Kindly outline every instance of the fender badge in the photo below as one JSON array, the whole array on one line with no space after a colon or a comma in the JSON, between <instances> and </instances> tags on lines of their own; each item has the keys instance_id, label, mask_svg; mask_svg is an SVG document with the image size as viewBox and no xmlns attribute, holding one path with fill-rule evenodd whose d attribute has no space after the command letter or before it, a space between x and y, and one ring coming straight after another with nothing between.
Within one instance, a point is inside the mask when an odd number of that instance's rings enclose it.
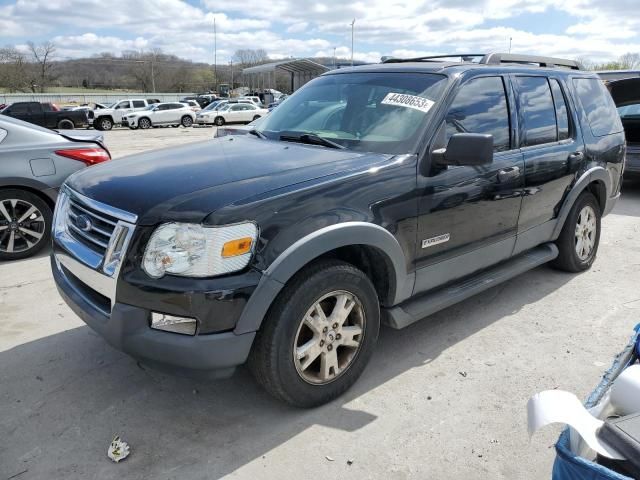
<instances>
[{"instance_id":1,"label":"fender badge","mask_svg":"<svg viewBox=\"0 0 640 480\"><path fill-rule=\"evenodd\" d=\"M422 240L422 249L430 247L443 243L448 242L450 239L450 235L451 234L447 233L438 236Z\"/></svg>"}]
</instances>

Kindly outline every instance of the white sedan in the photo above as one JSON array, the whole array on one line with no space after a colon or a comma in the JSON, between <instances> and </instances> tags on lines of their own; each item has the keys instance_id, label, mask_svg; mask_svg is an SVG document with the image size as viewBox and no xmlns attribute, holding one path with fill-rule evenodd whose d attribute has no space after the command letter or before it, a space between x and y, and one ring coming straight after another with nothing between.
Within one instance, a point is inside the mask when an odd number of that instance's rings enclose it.
<instances>
[{"instance_id":1,"label":"white sedan","mask_svg":"<svg viewBox=\"0 0 640 480\"><path fill-rule=\"evenodd\" d=\"M197 124L213 124L220 126L229 123L249 123L256 119L268 114L268 109L260 108L250 103L229 103L219 109L210 111L204 110L198 113L197 120Z\"/></svg>"},{"instance_id":2,"label":"white sedan","mask_svg":"<svg viewBox=\"0 0 640 480\"><path fill-rule=\"evenodd\" d=\"M146 129L157 126L166 126L170 125L175 126L192 127L196 116L189 106L182 103L158 103L149 106L144 110L134 112L130 113L123 117L122 125L127 126L132 129L138 129L136 128Z\"/></svg>"}]
</instances>

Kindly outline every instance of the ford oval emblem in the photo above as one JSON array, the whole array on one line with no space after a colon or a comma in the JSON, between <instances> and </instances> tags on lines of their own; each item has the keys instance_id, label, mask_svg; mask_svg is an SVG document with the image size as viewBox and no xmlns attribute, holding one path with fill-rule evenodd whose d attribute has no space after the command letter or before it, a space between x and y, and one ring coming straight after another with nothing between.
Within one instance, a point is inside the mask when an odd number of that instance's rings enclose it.
<instances>
[{"instance_id":1,"label":"ford oval emblem","mask_svg":"<svg viewBox=\"0 0 640 480\"><path fill-rule=\"evenodd\" d=\"M91 218L87 215L83 214L76 216L76 220L75 223L78 228L83 231L86 232L90 231L92 228L92 223Z\"/></svg>"}]
</instances>

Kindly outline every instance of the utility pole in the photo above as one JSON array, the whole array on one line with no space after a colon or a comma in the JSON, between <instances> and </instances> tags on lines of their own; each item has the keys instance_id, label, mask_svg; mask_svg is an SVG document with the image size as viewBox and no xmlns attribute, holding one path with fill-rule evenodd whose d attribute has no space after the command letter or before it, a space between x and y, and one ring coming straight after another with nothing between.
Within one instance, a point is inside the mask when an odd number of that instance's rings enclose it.
<instances>
[{"instance_id":1,"label":"utility pole","mask_svg":"<svg viewBox=\"0 0 640 480\"><path fill-rule=\"evenodd\" d=\"M353 62L354 52L354 26L356 19L355 21L355 17L351 23L351 66L355 65L354 64Z\"/></svg>"},{"instance_id":2,"label":"utility pole","mask_svg":"<svg viewBox=\"0 0 640 480\"><path fill-rule=\"evenodd\" d=\"M216 93L218 90L218 86L217 67L217 37L216 24L216 20L214 16L214 71L215 87Z\"/></svg>"},{"instance_id":3,"label":"utility pole","mask_svg":"<svg viewBox=\"0 0 640 480\"><path fill-rule=\"evenodd\" d=\"M333 51L333 62L334 70L336 67L336 48L338 48L334 46Z\"/></svg>"},{"instance_id":4,"label":"utility pole","mask_svg":"<svg viewBox=\"0 0 640 480\"><path fill-rule=\"evenodd\" d=\"M231 77L230 94L229 94L231 97L231 91L233 91L234 87L233 69L233 60L230 60Z\"/></svg>"},{"instance_id":5,"label":"utility pole","mask_svg":"<svg viewBox=\"0 0 640 480\"><path fill-rule=\"evenodd\" d=\"M509 53L511 53L512 47L512 37L510 37L509 40Z\"/></svg>"},{"instance_id":6,"label":"utility pole","mask_svg":"<svg viewBox=\"0 0 640 480\"><path fill-rule=\"evenodd\" d=\"M151 64L151 74L152 88L154 94L156 92L155 81L154 62L155 64L155 53L156 52L152 53Z\"/></svg>"}]
</instances>

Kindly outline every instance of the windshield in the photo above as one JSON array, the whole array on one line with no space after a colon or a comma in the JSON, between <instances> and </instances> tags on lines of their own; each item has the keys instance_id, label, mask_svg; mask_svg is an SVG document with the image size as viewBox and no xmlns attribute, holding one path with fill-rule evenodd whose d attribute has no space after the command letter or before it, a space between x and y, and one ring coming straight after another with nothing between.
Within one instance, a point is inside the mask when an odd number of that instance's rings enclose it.
<instances>
[{"instance_id":1,"label":"windshield","mask_svg":"<svg viewBox=\"0 0 640 480\"><path fill-rule=\"evenodd\" d=\"M214 101L205 108L202 110L215 110L217 106L221 105L224 101Z\"/></svg>"},{"instance_id":2,"label":"windshield","mask_svg":"<svg viewBox=\"0 0 640 480\"><path fill-rule=\"evenodd\" d=\"M353 150L395 154L410 153L423 126L431 114L434 103L438 101L447 82L444 75L413 73L348 73L323 76L310 82L290 97L269 115L257 130L270 139L278 139L286 133L287 137L294 135L313 134L332 141Z\"/></svg>"}]
</instances>

